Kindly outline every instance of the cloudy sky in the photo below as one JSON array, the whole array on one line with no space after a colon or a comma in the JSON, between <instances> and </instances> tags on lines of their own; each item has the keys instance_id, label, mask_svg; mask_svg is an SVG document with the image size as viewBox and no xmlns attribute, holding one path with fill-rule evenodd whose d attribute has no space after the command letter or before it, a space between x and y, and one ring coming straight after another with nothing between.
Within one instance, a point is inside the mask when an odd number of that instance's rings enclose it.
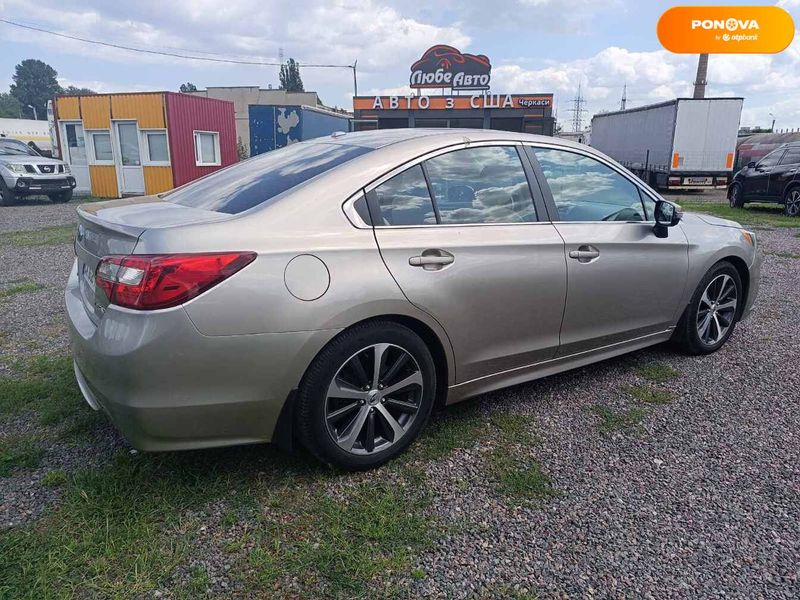
<instances>
[{"instance_id":1,"label":"cloudy sky","mask_svg":"<svg viewBox=\"0 0 800 600\"><path fill-rule=\"evenodd\" d=\"M0 18L81 37L152 50L265 62L276 62L280 50L302 63L351 64L358 59L359 94L405 93L410 64L429 46L440 42L491 58L493 93L555 93L558 120L569 124L568 108L580 81L587 101L587 118L598 111L618 108L623 85L627 83L629 107L690 94L697 56L671 54L661 48L656 37L656 23L661 13L672 5L693 3L642 0L435 0L428 2L389 0L140 0L134 2L98 0L0 0ZM199 87L227 85L278 85L277 67L222 64L143 54L81 43L21 29L0 22L0 91L10 84L15 64L26 58L39 58L55 67L62 85L88 86L99 92L177 89L181 82L191 81ZM708 95L745 96L742 125L769 125L774 113L777 128L800 128L800 35L779 55L718 55L710 57ZM352 73L345 69L305 69L301 71L306 89L317 91L326 104L352 108ZM788 10L800 25L800 0L781 0L774 2ZM758 0L701 0L697 4L759 4Z\"/></svg>"}]
</instances>

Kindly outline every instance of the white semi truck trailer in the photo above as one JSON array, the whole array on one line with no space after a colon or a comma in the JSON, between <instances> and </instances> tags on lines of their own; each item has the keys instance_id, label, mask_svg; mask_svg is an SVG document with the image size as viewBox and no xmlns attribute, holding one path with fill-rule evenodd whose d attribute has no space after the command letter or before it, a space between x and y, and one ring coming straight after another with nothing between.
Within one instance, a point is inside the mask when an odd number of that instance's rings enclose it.
<instances>
[{"instance_id":1,"label":"white semi truck trailer","mask_svg":"<svg viewBox=\"0 0 800 600\"><path fill-rule=\"evenodd\" d=\"M732 178L738 132L743 102L743 98L712 98L698 99L681 98L666 102L619 111L597 114L592 118L591 145L618 161L649 184L659 189L706 189L727 187Z\"/></svg>"}]
</instances>

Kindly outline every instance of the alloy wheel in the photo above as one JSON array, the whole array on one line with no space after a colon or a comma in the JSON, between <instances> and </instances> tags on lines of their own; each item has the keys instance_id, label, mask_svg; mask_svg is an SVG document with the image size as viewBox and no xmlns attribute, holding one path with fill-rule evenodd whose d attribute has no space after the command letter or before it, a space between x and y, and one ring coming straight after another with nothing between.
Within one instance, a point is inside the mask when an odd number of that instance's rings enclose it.
<instances>
[{"instance_id":1,"label":"alloy wheel","mask_svg":"<svg viewBox=\"0 0 800 600\"><path fill-rule=\"evenodd\" d=\"M362 455L385 450L399 441L408 431L418 414L423 396L423 377L418 363L408 351L394 344L378 343L364 348L353 355L339 368L328 387L325 403L325 416L328 433L339 447L349 453Z\"/></svg>"},{"instance_id":2,"label":"alloy wheel","mask_svg":"<svg viewBox=\"0 0 800 600\"><path fill-rule=\"evenodd\" d=\"M734 322L738 300L737 288L733 278L726 274L721 274L714 278L707 286L702 295L698 307L696 322L698 336L702 342L708 346L713 346L722 340Z\"/></svg>"},{"instance_id":3,"label":"alloy wheel","mask_svg":"<svg viewBox=\"0 0 800 600\"><path fill-rule=\"evenodd\" d=\"M786 214L790 216L798 216L800 213L800 189L793 189L787 196L786 200L785 209Z\"/></svg>"},{"instance_id":4,"label":"alloy wheel","mask_svg":"<svg viewBox=\"0 0 800 600\"><path fill-rule=\"evenodd\" d=\"M729 204L731 208L737 208L740 194L740 189L739 185L735 185L731 188L729 200Z\"/></svg>"}]
</instances>

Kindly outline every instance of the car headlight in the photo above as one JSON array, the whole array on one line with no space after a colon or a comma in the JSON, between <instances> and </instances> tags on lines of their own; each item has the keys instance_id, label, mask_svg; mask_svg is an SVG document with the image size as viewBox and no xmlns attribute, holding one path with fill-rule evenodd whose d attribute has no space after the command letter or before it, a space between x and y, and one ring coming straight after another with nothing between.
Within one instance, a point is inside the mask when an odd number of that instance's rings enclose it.
<instances>
[{"instance_id":1,"label":"car headlight","mask_svg":"<svg viewBox=\"0 0 800 600\"><path fill-rule=\"evenodd\" d=\"M71 172L70 166L67 164L63 164L63 173L68 174L72 173Z\"/></svg>"},{"instance_id":2,"label":"car headlight","mask_svg":"<svg viewBox=\"0 0 800 600\"><path fill-rule=\"evenodd\" d=\"M14 173L21 174L26 173L25 165L17 163L11 163L6 165L9 170Z\"/></svg>"},{"instance_id":3,"label":"car headlight","mask_svg":"<svg viewBox=\"0 0 800 600\"><path fill-rule=\"evenodd\" d=\"M743 239L749 244L755 248L757 243L756 237L756 233L746 230L742 229L741 231Z\"/></svg>"}]
</instances>

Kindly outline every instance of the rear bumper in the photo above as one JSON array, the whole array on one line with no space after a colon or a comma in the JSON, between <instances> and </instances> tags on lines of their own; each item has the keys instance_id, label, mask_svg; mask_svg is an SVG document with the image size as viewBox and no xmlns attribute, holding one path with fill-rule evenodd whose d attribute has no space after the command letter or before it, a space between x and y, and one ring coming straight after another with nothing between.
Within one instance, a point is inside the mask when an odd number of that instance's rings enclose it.
<instances>
[{"instance_id":1,"label":"rear bumper","mask_svg":"<svg viewBox=\"0 0 800 600\"><path fill-rule=\"evenodd\" d=\"M65 296L77 381L88 403L107 412L113 422L135 448L150 451L189 449L272 441L280 412L289 393L299 382L307 365L318 351L338 330L227 336L207 336L199 333L182 307L144 313L110 306L97 324L90 319L84 307L78 287L77 272L73 267Z\"/></svg>"}]
</instances>

